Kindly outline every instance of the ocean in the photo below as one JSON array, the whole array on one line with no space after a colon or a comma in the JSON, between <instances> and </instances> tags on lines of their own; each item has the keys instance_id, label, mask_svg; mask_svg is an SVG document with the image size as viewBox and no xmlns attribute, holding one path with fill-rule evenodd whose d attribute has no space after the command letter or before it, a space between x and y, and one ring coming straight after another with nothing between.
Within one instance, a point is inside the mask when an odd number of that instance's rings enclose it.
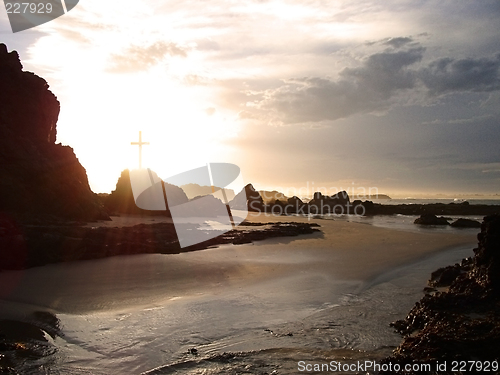
<instances>
[{"instance_id":1,"label":"ocean","mask_svg":"<svg viewBox=\"0 0 500 375\"><path fill-rule=\"evenodd\" d=\"M440 203L444 204L455 203L455 204L462 203L466 201L472 205L500 205L500 198L496 199L471 199L449 198L436 199L434 198L421 199L411 198L405 198L403 199L373 199L372 202L377 203L390 205L405 204L427 204Z\"/></svg>"}]
</instances>

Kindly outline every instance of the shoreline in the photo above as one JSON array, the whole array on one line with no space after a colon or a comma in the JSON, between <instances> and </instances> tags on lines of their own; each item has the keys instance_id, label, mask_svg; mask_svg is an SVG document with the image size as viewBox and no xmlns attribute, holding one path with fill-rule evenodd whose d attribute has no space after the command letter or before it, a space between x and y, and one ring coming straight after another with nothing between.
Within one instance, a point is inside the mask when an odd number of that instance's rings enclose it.
<instances>
[{"instance_id":1,"label":"shoreline","mask_svg":"<svg viewBox=\"0 0 500 375\"><path fill-rule=\"evenodd\" d=\"M307 316L326 303L333 303L345 293L355 293L362 285L380 274L443 251L451 246L467 246L474 242L474 236L469 234L425 233L410 233L349 222L327 220L321 222L321 233L290 237L278 237L241 245L225 245L214 248L177 254L147 254L53 264L19 271L0 272L3 302L25 317L34 311L47 311L62 319L63 327L79 317L114 317L109 321L116 321L116 316L135 316L151 311L152 315L167 310L178 311L179 319L183 319L182 306L199 305L216 317L214 325L226 331L233 324L241 328L241 324L248 325L252 330L263 325L272 327L279 321L295 322ZM284 217L268 217L252 214L247 219L250 223L284 221ZM190 327L195 324L196 329L213 331L204 320L184 322ZM171 350L181 356L185 346L173 342ZM79 341L92 340L92 328L87 326L88 332ZM295 222L308 221L308 218L294 217ZM5 280L10 280L10 292L5 289ZM222 335L219 331L205 335ZM170 332L161 340L169 340ZM235 306L231 301L240 301ZM198 345L196 340L190 345Z\"/></svg>"},{"instance_id":2,"label":"shoreline","mask_svg":"<svg viewBox=\"0 0 500 375\"><path fill-rule=\"evenodd\" d=\"M498 313L500 301L500 215L492 215L484 218L473 256L462 259L460 263L443 267L433 272L428 282L429 292L414 305L405 318L390 324L403 336L403 340L390 356L384 359L385 363L397 363L402 369L395 372L399 374L413 374L416 372L403 369L404 364L418 363L425 364L438 373L446 372L446 362L452 367L451 371L464 371L457 368L464 363L479 365L469 367L466 371L493 371L497 373L500 360L498 349L500 342L500 317ZM496 363L495 368L489 369L482 366L487 363ZM438 362L444 363L444 367L436 368Z\"/></svg>"},{"instance_id":3,"label":"shoreline","mask_svg":"<svg viewBox=\"0 0 500 375\"><path fill-rule=\"evenodd\" d=\"M59 306L65 306L65 300L78 300L82 295L86 298L93 298L92 287L113 300L112 292L125 296L128 290L119 283L137 283L137 289L153 290L163 283L170 284L168 295L175 297L191 290L193 294L201 287L200 291L205 292L207 284L223 287L228 284L254 282L263 279L270 279L307 272L339 280L371 280L379 274L406 264L420 260L451 248L471 246L475 243L475 234L419 233L399 231L350 222L328 220L321 223L321 233L287 237L276 237L241 245L228 244L203 250L170 254L139 254L71 262L50 264L21 271L5 271L0 274L0 280L11 275L24 275L24 289L18 292L49 299L58 300ZM252 214L246 219L253 223L264 221L260 215ZM36 280L43 277L47 270L51 270L43 285L38 285ZM76 289L85 286L86 293L72 293L72 288ZM10 283L5 282L0 290L0 295L6 295L5 287ZM58 285L58 277L66 278L65 285ZM92 279L84 269L88 267L95 275ZM33 281L26 280L26 275L33 275ZM275 222L282 221L284 217L274 217ZM116 269L119 263L122 270L119 274ZM300 223L308 218L295 218ZM61 270L59 275L54 274L56 269ZM190 277L196 269L196 278ZM271 217L266 217L269 223L273 222ZM163 266L155 265L162 262L166 262ZM166 295L163 289L159 295ZM57 311L57 306L50 306Z\"/></svg>"}]
</instances>

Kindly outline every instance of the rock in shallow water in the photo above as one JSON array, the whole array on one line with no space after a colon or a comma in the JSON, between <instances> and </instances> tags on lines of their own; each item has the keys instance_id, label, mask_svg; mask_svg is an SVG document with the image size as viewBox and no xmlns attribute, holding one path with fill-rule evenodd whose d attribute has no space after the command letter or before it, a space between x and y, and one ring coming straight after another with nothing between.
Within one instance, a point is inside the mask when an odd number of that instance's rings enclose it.
<instances>
[{"instance_id":1,"label":"rock in shallow water","mask_svg":"<svg viewBox=\"0 0 500 375\"><path fill-rule=\"evenodd\" d=\"M449 225L448 219L443 217L437 217L436 215L432 214L423 214L413 222L415 223L413 224L428 225Z\"/></svg>"},{"instance_id":2,"label":"rock in shallow water","mask_svg":"<svg viewBox=\"0 0 500 375\"><path fill-rule=\"evenodd\" d=\"M450 224L452 227L463 228L479 228L481 227L481 223L475 220L460 218Z\"/></svg>"}]
</instances>

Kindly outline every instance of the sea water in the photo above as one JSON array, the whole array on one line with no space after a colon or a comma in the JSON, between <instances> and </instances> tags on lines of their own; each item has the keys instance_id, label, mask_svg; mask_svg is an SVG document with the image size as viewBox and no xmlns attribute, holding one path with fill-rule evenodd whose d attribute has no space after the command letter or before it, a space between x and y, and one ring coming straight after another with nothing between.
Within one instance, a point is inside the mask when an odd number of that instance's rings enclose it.
<instances>
[{"instance_id":1,"label":"sea water","mask_svg":"<svg viewBox=\"0 0 500 375\"><path fill-rule=\"evenodd\" d=\"M442 199L430 198L425 199L417 198L410 198L398 199L372 199L373 202L385 205L416 204L437 204L435 203L448 204L453 203L458 204L462 203L466 201L471 205L500 205L500 198L492 199L474 198L470 199L452 198L440 198Z\"/></svg>"},{"instance_id":2,"label":"sea water","mask_svg":"<svg viewBox=\"0 0 500 375\"><path fill-rule=\"evenodd\" d=\"M392 215L377 215L371 216L349 215L339 215L331 214L322 216L321 218L327 220L337 220L367 224L379 227L409 232L426 233L473 234L478 232L479 228L460 228L444 225L417 225L413 222L421 215L404 215L400 214ZM472 215L446 215L446 217L451 219L450 223L460 218L475 220L482 223L484 216Z\"/></svg>"},{"instance_id":3,"label":"sea water","mask_svg":"<svg viewBox=\"0 0 500 375\"><path fill-rule=\"evenodd\" d=\"M176 373L209 374L266 373L270 374L297 373L299 361L318 362L380 360L402 341L389 325L392 320L402 319L416 301L423 296L422 290L430 273L438 267L454 263L473 253L468 246L439 253L404 266L386 271L368 280L342 280L305 270L292 276L217 288L216 284L197 293L176 296L167 294L168 286L161 283L163 269L169 269L170 255L148 255L120 257L66 264L59 264L0 274L0 278L19 276L26 290L53 291L55 298L70 298L73 283L83 286L75 289L90 301L93 293L99 293L97 285L113 289L106 292L117 296L113 301L99 300L102 305L88 306L88 312L72 313L64 312L64 305L54 311L60 320L61 335L50 342L58 349L55 353L40 359L19 359L19 372L25 374L168 374ZM1 312L13 314L48 309L41 298L12 296L0 302ZM57 285L58 275L65 275L65 285ZM199 254L180 254L188 259ZM227 247L205 251L228 251ZM252 251L252 244L242 246ZM91 276L98 280L84 279Z\"/></svg>"}]
</instances>

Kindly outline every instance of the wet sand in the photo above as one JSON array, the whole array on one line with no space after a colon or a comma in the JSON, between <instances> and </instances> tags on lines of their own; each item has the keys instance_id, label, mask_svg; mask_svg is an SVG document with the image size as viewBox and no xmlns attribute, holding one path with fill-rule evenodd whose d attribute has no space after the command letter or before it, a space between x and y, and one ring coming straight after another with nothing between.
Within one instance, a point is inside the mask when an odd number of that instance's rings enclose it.
<instances>
[{"instance_id":1,"label":"wet sand","mask_svg":"<svg viewBox=\"0 0 500 375\"><path fill-rule=\"evenodd\" d=\"M367 280L387 270L422 258L438 251L463 245L475 243L475 236L470 234L412 233L375 227L363 224L330 220L316 220L322 232L290 238L277 238L261 241L248 245L228 245L189 253L164 255L158 254L119 257L119 261L114 258L73 262L62 265L55 264L24 271L9 271L0 273L0 298L13 301L43 306L54 311L74 314L113 309L125 309L131 306L157 304L177 297L219 292L225 287L242 287L265 281L296 277L308 273L335 280ZM296 217L279 217L253 213L246 220L255 222L300 221L307 222L308 218ZM138 217L125 217L113 222L103 222L103 225L135 225L142 219Z\"/></svg>"},{"instance_id":2,"label":"wet sand","mask_svg":"<svg viewBox=\"0 0 500 375\"><path fill-rule=\"evenodd\" d=\"M416 233L376 227L366 224L329 220L312 220L320 225L323 236L315 236L298 240L290 243L285 247L279 249L282 251L304 253L317 257L314 267L319 271L327 272L339 278L348 279L365 280L387 270L428 256L438 251L469 244L473 246L477 243L476 234L467 233L463 234L457 233ZM247 220L258 222L286 221L287 217L258 214L250 214ZM308 218L298 217L292 219L296 221L308 222ZM266 243L279 242L280 239L266 241ZM263 243L254 243L257 247L266 245Z\"/></svg>"}]
</instances>

